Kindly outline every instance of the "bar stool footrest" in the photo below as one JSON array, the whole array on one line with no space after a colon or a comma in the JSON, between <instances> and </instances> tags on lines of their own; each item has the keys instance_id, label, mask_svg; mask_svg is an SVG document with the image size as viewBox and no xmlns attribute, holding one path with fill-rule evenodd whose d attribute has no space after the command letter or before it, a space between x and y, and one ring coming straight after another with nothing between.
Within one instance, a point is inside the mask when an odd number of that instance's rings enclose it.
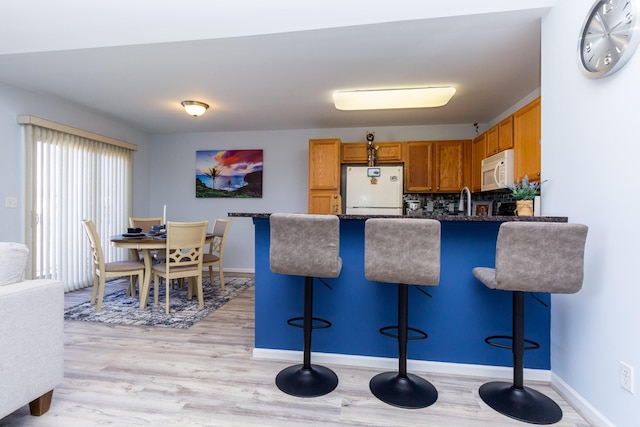
<instances>
[{"instance_id":1,"label":"bar stool footrest","mask_svg":"<svg viewBox=\"0 0 640 427\"><path fill-rule=\"evenodd\" d=\"M327 320L322 318L312 317L312 324L311 329L320 329L329 328L333 325ZM288 325L299 328L304 328L304 317L295 317L287 320Z\"/></svg>"},{"instance_id":2,"label":"bar stool footrest","mask_svg":"<svg viewBox=\"0 0 640 427\"><path fill-rule=\"evenodd\" d=\"M290 395L298 397L315 397L324 395L329 393L337 387L338 381L337 375L330 369L320 365L312 364L309 368L305 368L303 364L298 364L283 369L276 377L275 381L278 388L282 391Z\"/></svg>"},{"instance_id":3,"label":"bar stool footrest","mask_svg":"<svg viewBox=\"0 0 640 427\"><path fill-rule=\"evenodd\" d=\"M415 409L424 408L429 406L436 402L438 396L438 392L432 384L426 380L416 375L408 373L405 378L397 373L399 372L384 372L373 377L370 381L370 390L378 399L393 406L409 409Z\"/></svg>"},{"instance_id":4,"label":"bar stool footrest","mask_svg":"<svg viewBox=\"0 0 640 427\"><path fill-rule=\"evenodd\" d=\"M533 389L526 387L520 389L507 382L490 382L482 385L479 390L479 394L484 402L499 413L520 421L536 424L554 424L562 419L562 410L552 399L541 393Z\"/></svg>"},{"instance_id":5,"label":"bar stool footrest","mask_svg":"<svg viewBox=\"0 0 640 427\"><path fill-rule=\"evenodd\" d=\"M413 332L417 334L412 336L407 336L407 340L419 340L428 338L428 334L425 332L416 328L408 327L407 331ZM389 330L398 329L398 326L388 326L379 329L379 332L383 335L397 339L399 338L399 335L388 332Z\"/></svg>"},{"instance_id":6,"label":"bar stool footrest","mask_svg":"<svg viewBox=\"0 0 640 427\"><path fill-rule=\"evenodd\" d=\"M505 340L513 342L513 336L493 335L488 337L484 340L486 344L499 348L510 349L514 348L512 344L504 344L495 341L500 340ZM525 345L523 350L532 350L540 348L540 344L532 340L524 339L524 342L530 346Z\"/></svg>"}]
</instances>

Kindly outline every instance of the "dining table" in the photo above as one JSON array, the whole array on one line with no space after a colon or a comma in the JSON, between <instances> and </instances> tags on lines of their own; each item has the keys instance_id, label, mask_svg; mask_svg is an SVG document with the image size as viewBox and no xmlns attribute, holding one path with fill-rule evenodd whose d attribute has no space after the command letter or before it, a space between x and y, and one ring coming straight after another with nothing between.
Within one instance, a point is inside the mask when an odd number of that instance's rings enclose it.
<instances>
[{"instance_id":1,"label":"dining table","mask_svg":"<svg viewBox=\"0 0 640 427\"><path fill-rule=\"evenodd\" d=\"M139 291L140 299L140 309L145 309L147 305L147 301L149 294L152 273L153 259L152 252L155 250L166 250L167 239L165 234L141 233L135 236L127 235L117 235L110 237L111 246L139 251L143 254L143 260L145 267L144 279ZM212 233L207 233L205 243L210 243L214 237Z\"/></svg>"}]
</instances>

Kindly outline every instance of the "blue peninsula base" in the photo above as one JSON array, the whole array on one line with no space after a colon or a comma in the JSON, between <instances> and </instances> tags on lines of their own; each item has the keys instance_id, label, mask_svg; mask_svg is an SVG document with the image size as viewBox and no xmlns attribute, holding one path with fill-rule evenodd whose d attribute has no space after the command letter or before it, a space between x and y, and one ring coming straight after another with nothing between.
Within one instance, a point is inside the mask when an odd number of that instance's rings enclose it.
<instances>
[{"instance_id":1,"label":"blue peninsula base","mask_svg":"<svg viewBox=\"0 0 640 427\"><path fill-rule=\"evenodd\" d=\"M442 221L441 269L440 286L422 288L433 296L428 297L413 287L409 289L409 326L421 329L428 333L428 339L409 341L408 358L413 360L511 367L513 362L511 351L490 346L483 341L489 335L511 335L511 293L488 289L473 277L472 268L478 266L494 267L495 247L500 221ZM391 358L398 358L397 341L379 334L379 328L397 324L397 286L365 280L364 274L364 219L341 217L341 231L340 254L344 264L339 278L326 280L332 289L327 288L316 278L314 292L314 316L325 318L334 324L331 328L314 330L312 352ZM303 277L272 274L269 267L269 221L267 217L253 217L255 231L255 349L292 350L302 351L302 329L287 326L287 319L301 315L303 310ZM526 327L526 338L538 342L541 349L525 352L525 368L550 370L550 298L548 294L537 294L547 307L529 295L525 297Z\"/></svg>"}]
</instances>

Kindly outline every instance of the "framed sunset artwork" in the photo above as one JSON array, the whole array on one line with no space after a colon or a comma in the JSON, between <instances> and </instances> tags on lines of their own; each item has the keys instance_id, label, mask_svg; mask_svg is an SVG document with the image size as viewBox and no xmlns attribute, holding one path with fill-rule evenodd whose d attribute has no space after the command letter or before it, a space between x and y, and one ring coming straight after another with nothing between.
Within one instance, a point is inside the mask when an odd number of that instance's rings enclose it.
<instances>
[{"instance_id":1,"label":"framed sunset artwork","mask_svg":"<svg viewBox=\"0 0 640 427\"><path fill-rule=\"evenodd\" d=\"M206 150L204 151L196 151L196 185L195 192L196 198L218 198L222 197L241 198L262 198L263 150Z\"/></svg>"}]
</instances>

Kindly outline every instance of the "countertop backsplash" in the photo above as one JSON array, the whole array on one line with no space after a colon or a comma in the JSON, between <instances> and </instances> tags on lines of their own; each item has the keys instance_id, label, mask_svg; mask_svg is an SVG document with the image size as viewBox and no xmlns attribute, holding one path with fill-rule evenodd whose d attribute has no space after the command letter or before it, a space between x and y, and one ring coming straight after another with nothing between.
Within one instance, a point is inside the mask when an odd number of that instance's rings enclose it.
<instances>
[{"instance_id":1,"label":"countertop backsplash","mask_svg":"<svg viewBox=\"0 0 640 427\"><path fill-rule=\"evenodd\" d=\"M403 201L418 200L421 204L421 209L407 212L405 207L405 214L412 216L441 215L461 215L465 213L458 210L460 198L460 193L444 194L422 194L411 193L403 195ZM496 215L501 204L506 203L515 204L515 199L508 189L483 192L476 192L471 194L471 198L472 202L490 202L492 205L492 215Z\"/></svg>"}]
</instances>

